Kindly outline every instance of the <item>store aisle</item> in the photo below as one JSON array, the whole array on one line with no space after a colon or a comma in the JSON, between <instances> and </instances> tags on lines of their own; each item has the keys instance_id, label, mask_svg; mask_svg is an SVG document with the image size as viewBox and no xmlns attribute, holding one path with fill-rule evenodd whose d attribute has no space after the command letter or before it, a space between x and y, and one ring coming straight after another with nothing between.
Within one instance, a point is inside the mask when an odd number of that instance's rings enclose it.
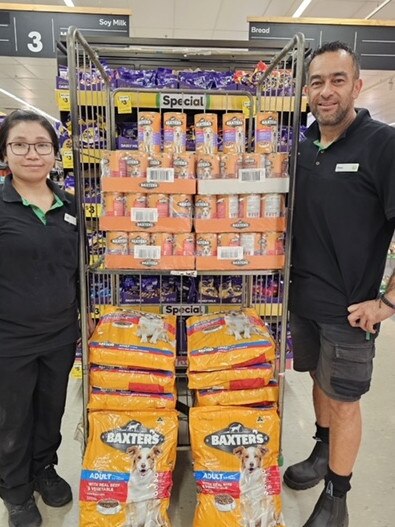
<instances>
[{"instance_id":1,"label":"store aisle","mask_svg":"<svg viewBox=\"0 0 395 527\"><path fill-rule=\"evenodd\" d=\"M393 447L395 435L395 415L393 411L395 400L395 319L391 319L383 324L375 361L374 382L370 393L363 401L363 408L365 432L358 462L352 482L353 488L349 498L350 519L350 527L394 527L395 507L393 497L395 492ZM72 485L75 498L74 503L60 509L51 509L43 504L37 495L38 506L44 518L43 527L78 527L78 493L81 452L79 443L74 440L74 433L80 417L81 409L81 395L80 382L71 378L66 413L63 425L63 442L60 452L59 471ZM311 384L308 376L287 372L287 380L283 445L285 466L300 460L309 453L313 445L312 437L314 430L314 423L310 397ZM189 453L185 451L179 451L172 502L171 513L174 527L191 527L195 501L195 491ZM322 488L320 485L314 489L297 493L285 487L283 492L284 510L287 527L301 527L309 515ZM4 506L0 503L0 527L7 527L7 516Z\"/></svg>"}]
</instances>

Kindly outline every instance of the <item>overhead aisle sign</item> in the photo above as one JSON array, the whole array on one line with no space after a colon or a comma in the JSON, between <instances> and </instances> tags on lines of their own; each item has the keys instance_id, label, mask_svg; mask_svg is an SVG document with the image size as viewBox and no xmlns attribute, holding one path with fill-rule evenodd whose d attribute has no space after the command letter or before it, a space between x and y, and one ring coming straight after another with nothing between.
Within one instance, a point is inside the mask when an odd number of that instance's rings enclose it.
<instances>
[{"instance_id":1,"label":"overhead aisle sign","mask_svg":"<svg viewBox=\"0 0 395 527\"><path fill-rule=\"evenodd\" d=\"M370 70L395 70L395 20L370 20L350 19L278 18L249 17L249 40L256 44L261 41L263 47L275 41L280 48L284 45L297 33L303 33L306 38L306 43L311 49L315 49L324 43L339 40L346 43L358 54L361 64L361 69Z\"/></svg>"},{"instance_id":2,"label":"overhead aisle sign","mask_svg":"<svg viewBox=\"0 0 395 527\"><path fill-rule=\"evenodd\" d=\"M85 37L96 36L120 36L129 37L130 25L130 10L87 9L61 8L53 6L42 6L7 4L0 7L0 56L10 56L50 58L56 56L56 41L67 34L68 26L75 26ZM5 5L11 7L13 9L6 9Z\"/></svg>"}]
</instances>

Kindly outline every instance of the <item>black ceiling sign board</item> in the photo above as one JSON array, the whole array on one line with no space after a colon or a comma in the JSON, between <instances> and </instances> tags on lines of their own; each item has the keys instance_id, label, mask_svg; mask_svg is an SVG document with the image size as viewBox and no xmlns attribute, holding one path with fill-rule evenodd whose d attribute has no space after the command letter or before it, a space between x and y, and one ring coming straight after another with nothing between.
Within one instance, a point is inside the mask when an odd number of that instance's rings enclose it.
<instances>
[{"instance_id":1,"label":"black ceiling sign board","mask_svg":"<svg viewBox=\"0 0 395 527\"><path fill-rule=\"evenodd\" d=\"M102 35L111 36L129 36L129 16L123 15L64 13L27 11L0 11L0 56L10 56L51 58L56 56L56 42L62 36L66 35L69 26L76 26L85 37Z\"/></svg>"},{"instance_id":2,"label":"black ceiling sign board","mask_svg":"<svg viewBox=\"0 0 395 527\"><path fill-rule=\"evenodd\" d=\"M319 47L322 43L338 40L345 42L357 53L360 58L362 70L395 70L395 27L385 26L360 25L312 24L280 22L260 22L249 21L249 40L255 43L261 42L265 47L265 42L277 40L284 45L297 33L304 33L307 45L312 49Z\"/></svg>"}]
</instances>

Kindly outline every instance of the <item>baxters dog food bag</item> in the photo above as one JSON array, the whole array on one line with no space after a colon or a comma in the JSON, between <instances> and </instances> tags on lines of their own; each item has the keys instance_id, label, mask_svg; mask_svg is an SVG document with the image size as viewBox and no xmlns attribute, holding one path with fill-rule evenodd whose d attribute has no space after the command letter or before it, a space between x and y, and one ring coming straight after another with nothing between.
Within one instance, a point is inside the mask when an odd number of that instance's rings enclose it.
<instances>
[{"instance_id":1,"label":"baxters dog food bag","mask_svg":"<svg viewBox=\"0 0 395 527\"><path fill-rule=\"evenodd\" d=\"M125 527L130 526L171 527L167 514L172 484L172 473L175 464L178 426L178 420L176 411L157 411L141 412L137 411L116 413L94 412L90 414L90 435L83 462L80 489L80 527Z\"/></svg>"},{"instance_id":2,"label":"baxters dog food bag","mask_svg":"<svg viewBox=\"0 0 395 527\"><path fill-rule=\"evenodd\" d=\"M168 393L174 391L175 380L175 376L174 372L157 370L139 370L131 368L126 368L111 366L95 365L91 365L90 372L90 385L103 389L118 390L128 390L136 392L153 393Z\"/></svg>"},{"instance_id":3,"label":"baxters dog food bag","mask_svg":"<svg viewBox=\"0 0 395 527\"><path fill-rule=\"evenodd\" d=\"M190 417L191 447L194 464L194 474L198 489L197 504L193 527L285 527L281 511L281 482L278 464L279 448L279 418L277 412L272 409L263 410L259 409L223 407L219 408L212 407L198 408L191 408Z\"/></svg>"},{"instance_id":4,"label":"baxters dog food bag","mask_svg":"<svg viewBox=\"0 0 395 527\"><path fill-rule=\"evenodd\" d=\"M271 364L262 364L249 367L237 368L208 372L188 372L188 385L190 389L197 389L201 390L213 388L221 390L241 390L261 388L269 383L273 376L273 368Z\"/></svg>"},{"instance_id":5,"label":"baxters dog food bag","mask_svg":"<svg viewBox=\"0 0 395 527\"><path fill-rule=\"evenodd\" d=\"M202 371L213 371L258 364L272 361L275 357L275 344L266 327L254 309L249 308L235 311L223 312L207 315L190 317L187 321L188 352L189 370L197 372Z\"/></svg>"},{"instance_id":6,"label":"baxters dog food bag","mask_svg":"<svg viewBox=\"0 0 395 527\"><path fill-rule=\"evenodd\" d=\"M262 388L239 390L223 390L219 389L197 390L197 406L213 406L218 405L223 406L232 405L230 406L239 405L256 405L260 403L278 403L278 386L275 381L271 381L268 386Z\"/></svg>"},{"instance_id":7,"label":"baxters dog food bag","mask_svg":"<svg viewBox=\"0 0 395 527\"><path fill-rule=\"evenodd\" d=\"M102 365L108 365L132 367L146 369L155 369L169 371L175 371L175 356L176 316L161 317L153 314L130 310L117 309L101 318L89 342L91 363Z\"/></svg>"},{"instance_id":8,"label":"baxters dog food bag","mask_svg":"<svg viewBox=\"0 0 395 527\"><path fill-rule=\"evenodd\" d=\"M88 409L93 410L98 410L119 411L161 409L174 409L176 405L176 392L168 393L148 393L134 392L127 390L111 390L92 387L89 397Z\"/></svg>"}]
</instances>

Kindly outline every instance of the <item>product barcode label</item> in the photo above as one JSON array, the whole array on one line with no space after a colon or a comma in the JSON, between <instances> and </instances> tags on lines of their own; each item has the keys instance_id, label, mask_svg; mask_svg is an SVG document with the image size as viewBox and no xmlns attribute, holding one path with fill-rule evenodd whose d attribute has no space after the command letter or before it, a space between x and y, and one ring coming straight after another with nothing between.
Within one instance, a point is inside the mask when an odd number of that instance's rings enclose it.
<instances>
[{"instance_id":1,"label":"product barcode label","mask_svg":"<svg viewBox=\"0 0 395 527\"><path fill-rule=\"evenodd\" d=\"M147 222L156 223L158 220L158 209L156 208L131 208L131 220L134 222Z\"/></svg>"},{"instance_id":2,"label":"product barcode label","mask_svg":"<svg viewBox=\"0 0 395 527\"><path fill-rule=\"evenodd\" d=\"M217 258L221 260L239 260L243 259L244 252L243 247L224 246L222 247L218 247L217 250Z\"/></svg>"},{"instance_id":3,"label":"product barcode label","mask_svg":"<svg viewBox=\"0 0 395 527\"><path fill-rule=\"evenodd\" d=\"M147 181L150 182L174 182L174 168L153 168L151 167L147 169Z\"/></svg>"},{"instance_id":4,"label":"product barcode label","mask_svg":"<svg viewBox=\"0 0 395 527\"><path fill-rule=\"evenodd\" d=\"M160 259L161 257L161 246L134 246L134 258L139 259Z\"/></svg>"},{"instance_id":5,"label":"product barcode label","mask_svg":"<svg viewBox=\"0 0 395 527\"><path fill-rule=\"evenodd\" d=\"M240 169L239 172L239 180L242 181L263 181L266 177L266 172L264 168L259 168L261 169Z\"/></svg>"}]
</instances>

